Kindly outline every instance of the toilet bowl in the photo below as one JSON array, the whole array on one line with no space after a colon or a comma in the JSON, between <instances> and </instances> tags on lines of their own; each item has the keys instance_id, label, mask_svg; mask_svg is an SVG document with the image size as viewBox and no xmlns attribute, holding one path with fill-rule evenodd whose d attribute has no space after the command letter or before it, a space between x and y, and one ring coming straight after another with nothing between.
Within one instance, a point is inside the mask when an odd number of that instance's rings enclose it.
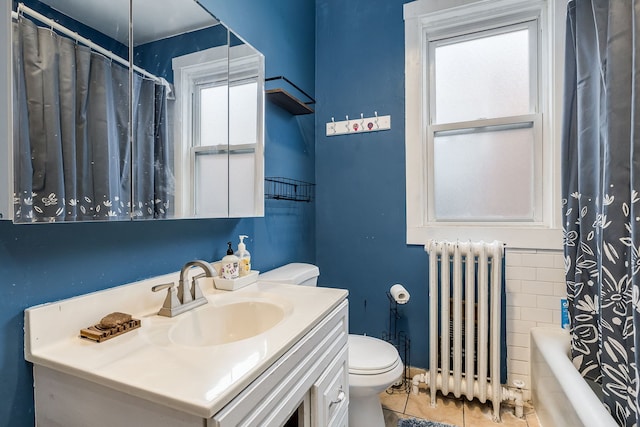
<instances>
[{"instance_id":1,"label":"toilet bowl","mask_svg":"<svg viewBox=\"0 0 640 427\"><path fill-rule=\"evenodd\" d=\"M401 377L403 373L404 367L397 350L394 346L382 340L373 337L350 334L348 338L349 358L349 426L354 427L385 427L384 418L380 401L378 395ZM316 286L319 273L318 267L312 264L292 263L261 274L258 279L262 282L283 283L312 286Z\"/></svg>"},{"instance_id":2,"label":"toilet bowl","mask_svg":"<svg viewBox=\"0 0 640 427\"><path fill-rule=\"evenodd\" d=\"M381 427L385 426L382 408L378 395L399 379L403 373L404 367L397 350L393 345L379 339L371 337L349 334L349 426L358 427L370 426Z\"/></svg>"}]
</instances>

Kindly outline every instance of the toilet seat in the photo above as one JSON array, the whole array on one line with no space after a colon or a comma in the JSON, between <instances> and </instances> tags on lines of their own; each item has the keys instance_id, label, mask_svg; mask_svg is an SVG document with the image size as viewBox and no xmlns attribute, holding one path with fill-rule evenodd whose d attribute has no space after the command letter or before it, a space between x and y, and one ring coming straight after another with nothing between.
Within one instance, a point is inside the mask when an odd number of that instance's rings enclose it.
<instances>
[{"instance_id":1,"label":"toilet seat","mask_svg":"<svg viewBox=\"0 0 640 427\"><path fill-rule=\"evenodd\" d=\"M400 358L398 352L394 346L386 342L376 338L366 336L354 335L349 335L349 374L362 375L376 375L391 371L400 363Z\"/></svg>"}]
</instances>

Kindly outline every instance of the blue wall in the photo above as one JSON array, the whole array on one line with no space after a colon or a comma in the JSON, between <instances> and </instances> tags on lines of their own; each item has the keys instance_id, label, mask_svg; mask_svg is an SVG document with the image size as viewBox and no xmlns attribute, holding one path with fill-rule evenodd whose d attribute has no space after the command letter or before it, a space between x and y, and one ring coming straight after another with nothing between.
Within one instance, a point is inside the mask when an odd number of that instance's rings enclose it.
<instances>
[{"instance_id":1,"label":"blue wall","mask_svg":"<svg viewBox=\"0 0 640 427\"><path fill-rule=\"evenodd\" d=\"M402 283L411 293L410 303L401 307L400 329L408 333L411 340L411 365L427 367L427 256L422 247L406 245L404 118L404 35L403 0L366 0L346 2L342 0L316 0L316 100L316 167L317 201L316 207L317 261L321 272L320 284L346 287L350 293L350 328L352 332L378 336L389 327L389 303L385 293L395 283ZM352 135L325 137L325 123L335 117L336 122L348 117L373 116L375 110L380 115L391 115L392 130Z\"/></svg>"},{"instance_id":2,"label":"blue wall","mask_svg":"<svg viewBox=\"0 0 640 427\"><path fill-rule=\"evenodd\" d=\"M249 234L248 249L252 252L254 268L266 270L291 261L315 262L315 206L311 204L268 200L265 207L266 217L257 219L201 220L174 220L143 222L14 225L6 221L0 221L0 382L0 425L15 426L33 426L33 398L31 366L23 360L23 310L28 307L178 270L184 262L196 258L211 260L222 258L228 240L237 241L237 234ZM283 74L312 94L314 89L315 29L315 5L313 0L246 0L238 1L211 0L201 2L250 43L266 55L266 76ZM267 102L266 117L265 167L267 176L277 175L312 181L314 177L314 128L313 116L296 117Z\"/></svg>"}]
</instances>

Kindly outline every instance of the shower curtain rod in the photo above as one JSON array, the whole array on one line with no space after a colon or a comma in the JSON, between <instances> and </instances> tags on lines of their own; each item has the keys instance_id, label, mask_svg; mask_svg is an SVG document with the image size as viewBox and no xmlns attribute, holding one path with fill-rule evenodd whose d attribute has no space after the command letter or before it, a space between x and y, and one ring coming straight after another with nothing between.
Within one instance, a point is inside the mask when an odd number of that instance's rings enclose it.
<instances>
[{"instance_id":1,"label":"shower curtain rod","mask_svg":"<svg viewBox=\"0 0 640 427\"><path fill-rule=\"evenodd\" d=\"M23 3L19 3L17 12L12 10L12 18L17 20L21 13L36 19L51 28L85 45L91 49L117 62L126 67L129 67L129 62L121 57L73 31L69 29L49 18L30 8ZM165 79L160 78L141 68L133 64L133 69L140 74L162 84L167 84Z\"/></svg>"}]
</instances>

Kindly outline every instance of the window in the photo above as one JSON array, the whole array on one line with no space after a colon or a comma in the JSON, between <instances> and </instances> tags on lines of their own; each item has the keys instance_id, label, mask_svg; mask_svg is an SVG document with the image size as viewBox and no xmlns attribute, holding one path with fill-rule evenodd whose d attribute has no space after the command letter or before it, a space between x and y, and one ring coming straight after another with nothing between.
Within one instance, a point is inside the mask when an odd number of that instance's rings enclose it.
<instances>
[{"instance_id":1,"label":"window","mask_svg":"<svg viewBox=\"0 0 640 427\"><path fill-rule=\"evenodd\" d=\"M177 165L177 185L183 186L184 197L176 201L176 205L197 217L239 217L255 215L257 199L253 195L258 194L254 172L258 166L256 156L261 147L258 141L262 131L257 114L246 113L262 111L261 85L257 82L262 79L258 65L259 58L243 44L229 48L222 46L174 58L173 64L180 119L179 140L181 141Z\"/></svg>"},{"instance_id":2,"label":"window","mask_svg":"<svg viewBox=\"0 0 640 427\"><path fill-rule=\"evenodd\" d=\"M428 0L420 0L405 5L406 63L406 129L407 241L411 244L424 244L430 239L467 240L502 240L512 247L561 249L558 207L556 200L559 194L558 147L553 142L556 135L552 93L562 79L562 67L553 61L557 48L551 40L545 1L519 0L497 0L486 2L451 0L452 7L441 9Z\"/></svg>"}]
</instances>

